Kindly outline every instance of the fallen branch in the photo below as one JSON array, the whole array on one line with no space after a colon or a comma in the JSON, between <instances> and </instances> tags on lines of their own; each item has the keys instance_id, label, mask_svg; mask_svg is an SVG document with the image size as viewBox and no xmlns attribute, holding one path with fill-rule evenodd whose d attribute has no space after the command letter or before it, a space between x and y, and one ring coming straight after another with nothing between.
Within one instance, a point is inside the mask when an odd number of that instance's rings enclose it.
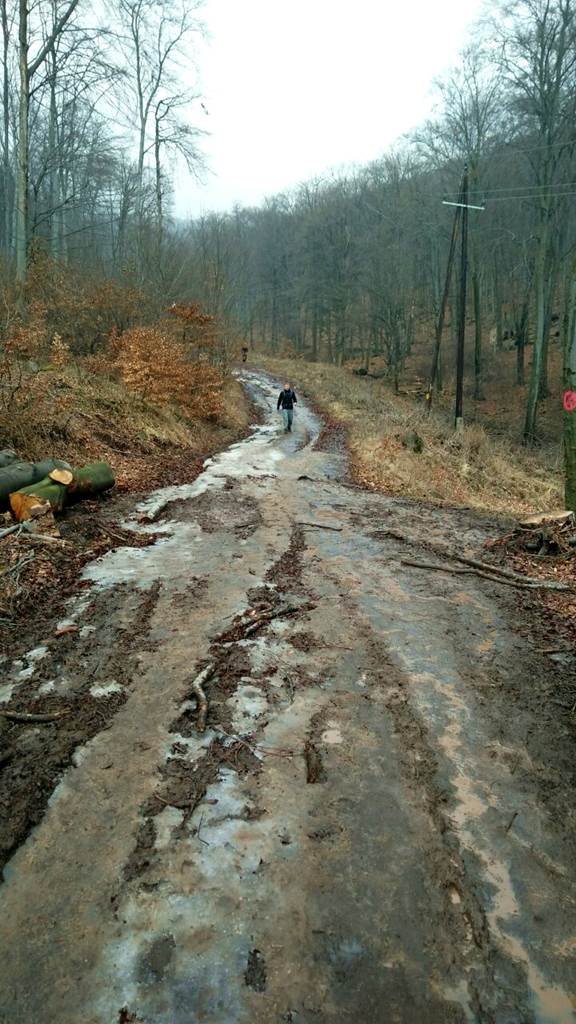
<instances>
[{"instance_id":1,"label":"fallen branch","mask_svg":"<svg viewBox=\"0 0 576 1024\"><path fill-rule=\"evenodd\" d=\"M492 573L489 566L485 566L487 571L473 568L460 568L413 560L403 559L400 564L422 569L439 571L455 575L462 575L471 574L493 582L511 586L520 589L540 589L564 590L570 589L562 584L548 581L539 581L528 577L508 578Z\"/></svg>"},{"instance_id":2,"label":"fallen branch","mask_svg":"<svg viewBox=\"0 0 576 1024\"><path fill-rule=\"evenodd\" d=\"M263 614L255 621L249 625L244 631L244 635L248 636L254 633L265 624L276 618L299 611L301 610L299 606L289 606Z\"/></svg>"},{"instance_id":3,"label":"fallen branch","mask_svg":"<svg viewBox=\"0 0 576 1024\"><path fill-rule=\"evenodd\" d=\"M512 816L507 826L506 827L505 832L507 833L509 832L517 817L518 817L519 811L515 811Z\"/></svg>"},{"instance_id":4,"label":"fallen branch","mask_svg":"<svg viewBox=\"0 0 576 1024\"><path fill-rule=\"evenodd\" d=\"M341 532L343 528L321 523L299 522L295 524L307 527L322 529L328 530L336 532Z\"/></svg>"},{"instance_id":5,"label":"fallen branch","mask_svg":"<svg viewBox=\"0 0 576 1024\"><path fill-rule=\"evenodd\" d=\"M45 534L38 534L27 529L22 536L25 536L28 541L32 542L36 542L40 544L54 544L64 546L68 543L63 538L50 536Z\"/></svg>"},{"instance_id":6,"label":"fallen branch","mask_svg":"<svg viewBox=\"0 0 576 1024\"><path fill-rule=\"evenodd\" d=\"M500 577L504 580L513 581L530 589L541 588L562 591L570 591L574 588L568 585L552 581L544 581L531 577L527 577L509 570L461 554L453 550L449 546L427 540L423 540L386 527L381 527L378 532L384 533L401 542L411 546L418 547L433 551L447 558L478 570L489 575L492 580L496 577ZM441 566L433 566L440 570Z\"/></svg>"},{"instance_id":7,"label":"fallen branch","mask_svg":"<svg viewBox=\"0 0 576 1024\"><path fill-rule=\"evenodd\" d=\"M67 716L70 712L66 710L58 712L41 714L13 712L9 711L0 711L0 715L9 720L17 722L28 723L46 723L58 720Z\"/></svg>"},{"instance_id":8,"label":"fallen branch","mask_svg":"<svg viewBox=\"0 0 576 1024\"><path fill-rule=\"evenodd\" d=\"M211 663L203 669L193 681L190 688L196 697L198 707L197 730L201 733L205 732L208 709L208 701L203 686L212 676L216 668L215 663Z\"/></svg>"},{"instance_id":9,"label":"fallen branch","mask_svg":"<svg viewBox=\"0 0 576 1024\"><path fill-rule=\"evenodd\" d=\"M10 566L4 570L0 573L0 577L3 577L12 573L16 572L31 562L34 558L34 554L30 553L21 559L13 565Z\"/></svg>"},{"instance_id":10,"label":"fallen branch","mask_svg":"<svg viewBox=\"0 0 576 1024\"><path fill-rule=\"evenodd\" d=\"M0 540L14 533L22 531L22 524L18 523L7 528L1 531L0 532Z\"/></svg>"}]
</instances>

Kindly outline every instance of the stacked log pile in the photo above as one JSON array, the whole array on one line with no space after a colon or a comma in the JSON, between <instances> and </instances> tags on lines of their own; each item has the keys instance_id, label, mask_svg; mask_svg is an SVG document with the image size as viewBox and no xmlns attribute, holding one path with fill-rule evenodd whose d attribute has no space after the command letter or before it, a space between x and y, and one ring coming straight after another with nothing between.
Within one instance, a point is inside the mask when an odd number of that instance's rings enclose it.
<instances>
[{"instance_id":1,"label":"stacked log pile","mask_svg":"<svg viewBox=\"0 0 576 1024\"><path fill-rule=\"evenodd\" d=\"M35 463L18 460L17 454L10 449L4 449L0 454L0 510L10 509L17 522L24 522L40 515L58 513L66 506L85 497L93 497L113 487L115 482L113 470L107 463L99 462L75 469L67 462L57 459L46 459Z\"/></svg>"}]
</instances>

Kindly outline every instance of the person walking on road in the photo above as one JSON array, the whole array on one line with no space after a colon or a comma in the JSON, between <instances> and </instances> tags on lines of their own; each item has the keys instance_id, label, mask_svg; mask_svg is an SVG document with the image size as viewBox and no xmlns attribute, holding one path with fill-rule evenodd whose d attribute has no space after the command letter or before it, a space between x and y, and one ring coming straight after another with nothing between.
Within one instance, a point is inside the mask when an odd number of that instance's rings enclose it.
<instances>
[{"instance_id":1,"label":"person walking on road","mask_svg":"<svg viewBox=\"0 0 576 1024\"><path fill-rule=\"evenodd\" d=\"M282 411L285 432L291 432L294 412L294 404L298 402L296 395L289 382L285 384L283 390L280 391L277 404L277 409Z\"/></svg>"}]
</instances>

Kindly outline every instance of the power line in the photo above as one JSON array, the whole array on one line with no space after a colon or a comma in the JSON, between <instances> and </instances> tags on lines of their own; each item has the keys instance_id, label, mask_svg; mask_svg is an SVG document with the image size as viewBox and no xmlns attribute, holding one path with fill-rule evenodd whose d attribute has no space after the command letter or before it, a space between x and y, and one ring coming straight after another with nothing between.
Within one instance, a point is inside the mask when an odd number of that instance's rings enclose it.
<instances>
[{"instance_id":1,"label":"power line","mask_svg":"<svg viewBox=\"0 0 576 1024\"><path fill-rule=\"evenodd\" d=\"M557 143L548 143L537 146L524 148L525 147L515 147L509 146L505 143L498 147L497 146L495 152L502 151L524 153L534 152L546 149L551 149L564 147L576 142L576 137L571 138Z\"/></svg>"},{"instance_id":2,"label":"power line","mask_svg":"<svg viewBox=\"0 0 576 1024\"><path fill-rule=\"evenodd\" d=\"M544 197L538 193L537 194L531 195L522 194L516 195L498 196L488 197L490 202L505 201L514 199L525 200L536 200ZM551 198L560 198L565 196L567 197L576 195L576 190L571 191L550 193Z\"/></svg>"},{"instance_id":3,"label":"power line","mask_svg":"<svg viewBox=\"0 0 576 1024\"><path fill-rule=\"evenodd\" d=\"M549 190L559 188L576 187L576 181L560 182L549 185L518 185L503 187L498 187L482 189L469 190L469 195L489 195L497 192L526 190L533 191ZM443 194L450 195L459 195L459 190L449 190Z\"/></svg>"}]
</instances>

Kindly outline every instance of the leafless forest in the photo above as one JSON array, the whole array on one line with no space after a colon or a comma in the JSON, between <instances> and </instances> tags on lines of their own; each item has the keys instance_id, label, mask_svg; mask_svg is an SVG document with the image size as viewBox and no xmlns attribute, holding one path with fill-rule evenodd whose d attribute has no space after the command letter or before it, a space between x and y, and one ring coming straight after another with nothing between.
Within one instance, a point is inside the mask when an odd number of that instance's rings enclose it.
<instances>
[{"instance_id":1,"label":"leafless forest","mask_svg":"<svg viewBox=\"0 0 576 1024\"><path fill-rule=\"evenodd\" d=\"M353 358L368 368L377 359L396 386L415 340L429 339L430 357L445 281L453 211L445 202L458 202L464 164L469 174L469 231L468 344L473 349L474 397L483 397L485 368L503 346L516 349L518 385L528 383L524 420L517 428L529 445L538 439L538 400L561 383L548 377L550 344L565 350L563 389L576 389L574 251L576 221L572 214L576 187L576 7L572 0L519 0L489 5L458 65L436 84L436 113L373 164L305 183L254 208L241 208L183 223L173 216L171 178L175 163L184 161L193 174L202 174L203 111L191 69L201 23L201 4L172 0L109 0L93 10L80 0L2 0L2 181L0 240L6 274L3 333L13 323L13 305L35 266L67 267L81 276L144 290L149 309L138 303L140 319L154 316L158 305L187 297L258 345L278 352L288 344L299 354L340 364ZM69 342L97 351L106 344L106 331L71 331ZM112 317L110 299L102 320L106 328L138 319L132 308ZM458 273L449 292L448 315L457 302Z\"/></svg>"}]
</instances>

